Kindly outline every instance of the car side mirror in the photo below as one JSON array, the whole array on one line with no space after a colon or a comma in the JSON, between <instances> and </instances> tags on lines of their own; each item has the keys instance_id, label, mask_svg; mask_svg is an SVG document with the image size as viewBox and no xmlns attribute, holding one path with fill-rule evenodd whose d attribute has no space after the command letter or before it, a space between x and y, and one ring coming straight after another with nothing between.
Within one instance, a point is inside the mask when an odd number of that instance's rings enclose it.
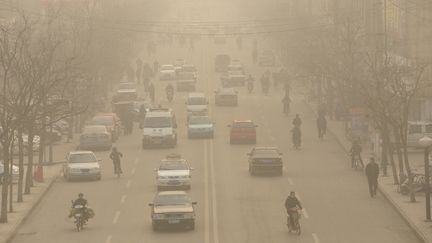
<instances>
[{"instance_id":1,"label":"car side mirror","mask_svg":"<svg viewBox=\"0 0 432 243\"><path fill-rule=\"evenodd\" d=\"M149 203L148 206L154 206L154 204L153 203Z\"/></svg>"},{"instance_id":2,"label":"car side mirror","mask_svg":"<svg viewBox=\"0 0 432 243\"><path fill-rule=\"evenodd\" d=\"M192 202L192 205L197 205L199 203L195 202Z\"/></svg>"}]
</instances>

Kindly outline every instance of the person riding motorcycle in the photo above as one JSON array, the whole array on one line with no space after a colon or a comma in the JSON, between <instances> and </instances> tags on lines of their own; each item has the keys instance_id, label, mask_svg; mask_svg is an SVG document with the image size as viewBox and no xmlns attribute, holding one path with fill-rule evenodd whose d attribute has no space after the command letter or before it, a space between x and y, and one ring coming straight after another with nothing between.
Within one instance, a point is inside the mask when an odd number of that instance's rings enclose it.
<instances>
[{"instance_id":1,"label":"person riding motorcycle","mask_svg":"<svg viewBox=\"0 0 432 243\"><path fill-rule=\"evenodd\" d=\"M83 193L79 193L77 199L72 201L72 208L69 215L69 218L73 217L78 210L82 211L83 212L82 216L83 214L85 221L87 221L89 217L86 209L88 203L86 199L84 197ZM74 208L77 206L83 206L80 208Z\"/></svg>"},{"instance_id":2,"label":"person riding motorcycle","mask_svg":"<svg viewBox=\"0 0 432 243\"><path fill-rule=\"evenodd\" d=\"M352 144L352 146L350 150L351 160L351 164L353 169L355 165L355 162L356 156L360 161L363 166L363 161L361 156L362 148L358 140L354 140Z\"/></svg>"},{"instance_id":3,"label":"person riding motorcycle","mask_svg":"<svg viewBox=\"0 0 432 243\"><path fill-rule=\"evenodd\" d=\"M168 83L165 89L165 90L167 98L170 102L172 101L174 94L174 86L173 88L172 84Z\"/></svg>"},{"instance_id":4,"label":"person riding motorcycle","mask_svg":"<svg viewBox=\"0 0 432 243\"><path fill-rule=\"evenodd\" d=\"M249 93L251 93L254 87L254 79L250 73L249 75L246 81L247 81L247 86Z\"/></svg>"},{"instance_id":5,"label":"person riding motorcycle","mask_svg":"<svg viewBox=\"0 0 432 243\"><path fill-rule=\"evenodd\" d=\"M118 172L118 175L122 173L121 164L121 159L123 155L122 153L118 151L116 147L114 147L113 146L112 151L110 154L110 158L113 162L114 166L114 173L117 174Z\"/></svg>"},{"instance_id":6,"label":"person riding motorcycle","mask_svg":"<svg viewBox=\"0 0 432 243\"><path fill-rule=\"evenodd\" d=\"M287 213L289 217L289 222L287 222L287 224L289 223L291 224L291 228L294 229L294 218L298 216L298 210L302 210L302 207L300 202L296 196L294 191L291 191L289 196L286 198L285 202L285 206Z\"/></svg>"}]
</instances>

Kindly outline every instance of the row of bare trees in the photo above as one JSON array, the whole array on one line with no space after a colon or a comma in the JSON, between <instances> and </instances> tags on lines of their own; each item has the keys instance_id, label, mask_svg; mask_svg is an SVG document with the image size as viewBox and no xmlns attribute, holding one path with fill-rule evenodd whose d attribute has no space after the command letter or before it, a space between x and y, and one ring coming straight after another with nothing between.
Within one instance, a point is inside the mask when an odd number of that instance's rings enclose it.
<instances>
[{"instance_id":1,"label":"row of bare trees","mask_svg":"<svg viewBox=\"0 0 432 243\"><path fill-rule=\"evenodd\" d=\"M19 171L16 196L16 202L23 202L23 195L30 193L33 185L33 174L34 158L33 149L36 136L40 136L37 165L44 165L47 128L57 121L64 119L69 121L69 137L73 135L72 127L79 127L78 118L83 117L103 108L106 103L108 90L106 88L110 83L120 79L122 70L130 52L126 43L128 36L118 31L102 28L103 23L95 20L108 13L115 17L115 9L97 5L95 1L85 1L77 5L65 6L55 2L44 7L40 14L21 8L10 8L13 18L0 24L0 158L3 162L4 172L2 181L0 223L7 223L8 213L13 211L13 189L12 176L13 164L17 164ZM18 151L18 156L14 156L14 151Z\"/></svg>"},{"instance_id":2,"label":"row of bare trees","mask_svg":"<svg viewBox=\"0 0 432 243\"><path fill-rule=\"evenodd\" d=\"M337 21L333 19L330 24L318 27L302 25L298 31L282 35L276 40L277 46L281 48L282 60L286 65L293 68L292 72L301 77L307 77L317 94L318 102L326 104L328 109L334 109L336 101L339 105L345 105L346 110L353 108L362 108L366 110L370 123L382 140L382 158L384 168L390 162L395 184L401 184L407 177L411 186L412 175L407 148L408 124L412 102L422 92L426 91L430 88L431 80L427 80L424 74L430 67L428 63L417 60L408 60L396 54L397 53L387 41L387 37L380 33L369 33L360 18L353 12L348 11L346 15L339 15ZM414 193L411 193L411 200L415 202Z\"/></svg>"}]
</instances>

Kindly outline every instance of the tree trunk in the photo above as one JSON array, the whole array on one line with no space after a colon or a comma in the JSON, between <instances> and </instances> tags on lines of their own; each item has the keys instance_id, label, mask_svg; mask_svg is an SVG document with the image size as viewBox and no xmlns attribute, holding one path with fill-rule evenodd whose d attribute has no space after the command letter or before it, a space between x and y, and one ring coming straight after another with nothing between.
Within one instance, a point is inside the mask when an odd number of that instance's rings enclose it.
<instances>
[{"instance_id":1,"label":"tree trunk","mask_svg":"<svg viewBox=\"0 0 432 243\"><path fill-rule=\"evenodd\" d=\"M5 137L3 142L2 140L3 150L3 155L4 171L2 189L1 196L2 194L1 202L0 219L0 223L7 223L8 221L8 214L7 210L8 200L8 188L10 180L9 177L9 169L5 169L10 167L9 166L9 161L10 157L9 152L10 142L5 140L7 140L9 136L6 127L5 131L6 130L4 135Z\"/></svg>"},{"instance_id":2,"label":"tree trunk","mask_svg":"<svg viewBox=\"0 0 432 243\"><path fill-rule=\"evenodd\" d=\"M27 195L31 193L31 188L33 185L33 161L34 157L32 152L28 153L28 162L26 174L25 189L25 194L27 194ZM33 151L33 142L34 136L33 127L30 126L29 128L28 141L28 149L29 151ZM40 146L39 149L41 149Z\"/></svg>"},{"instance_id":3,"label":"tree trunk","mask_svg":"<svg viewBox=\"0 0 432 243\"><path fill-rule=\"evenodd\" d=\"M17 192L17 202L23 202L23 188L24 168L24 150L22 134L22 128L20 127L18 131L18 139L19 159L18 163L19 171L18 185ZM28 151L28 153L31 153L31 151Z\"/></svg>"},{"instance_id":4,"label":"tree trunk","mask_svg":"<svg viewBox=\"0 0 432 243\"><path fill-rule=\"evenodd\" d=\"M400 179L399 181L397 170L394 159L393 154L393 146L391 143L389 135L389 131L388 127L386 123L383 123L382 128L383 145L384 143L383 149L383 153L385 157L387 154L390 161L392 169L393 178L395 186L400 184Z\"/></svg>"},{"instance_id":5,"label":"tree trunk","mask_svg":"<svg viewBox=\"0 0 432 243\"><path fill-rule=\"evenodd\" d=\"M9 212L12 213L13 211L13 149L14 145L13 140L10 147L10 154L9 152L10 158L9 162L10 166L8 167L5 167L5 171L6 169L7 168L9 169Z\"/></svg>"},{"instance_id":6,"label":"tree trunk","mask_svg":"<svg viewBox=\"0 0 432 243\"><path fill-rule=\"evenodd\" d=\"M401 150L402 146L400 140L401 142L400 134L397 128L394 128L393 131L395 139L396 152L397 154L399 170L399 181L402 183L406 177L404 172L405 172L404 164L403 162L403 158Z\"/></svg>"}]
</instances>

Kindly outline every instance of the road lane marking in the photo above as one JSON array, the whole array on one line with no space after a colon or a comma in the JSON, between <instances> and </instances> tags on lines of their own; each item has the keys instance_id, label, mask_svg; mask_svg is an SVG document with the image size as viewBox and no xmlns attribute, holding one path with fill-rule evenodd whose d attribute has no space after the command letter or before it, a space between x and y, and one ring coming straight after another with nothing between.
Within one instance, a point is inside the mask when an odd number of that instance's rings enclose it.
<instances>
[{"instance_id":1,"label":"road lane marking","mask_svg":"<svg viewBox=\"0 0 432 243\"><path fill-rule=\"evenodd\" d=\"M312 233L312 237L313 237L315 243L320 243L320 241L316 233Z\"/></svg>"},{"instance_id":2,"label":"road lane marking","mask_svg":"<svg viewBox=\"0 0 432 243\"><path fill-rule=\"evenodd\" d=\"M135 158L134 163L134 164L138 164L138 158L139 157ZM141 151L143 150L141 149L140 149Z\"/></svg>"},{"instance_id":3,"label":"road lane marking","mask_svg":"<svg viewBox=\"0 0 432 243\"><path fill-rule=\"evenodd\" d=\"M120 202L123 203L125 203L127 196L128 195L123 195L121 198Z\"/></svg>"},{"instance_id":4,"label":"road lane marking","mask_svg":"<svg viewBox=\"0 0 432 243\"><path fill-rule=\"evenodd\" d=\"M215 174L214 163L213 144L213 140L209 140L210 149L209 147L210 169L211 180L212 198L212 204L213 224L213 242L215 243L219 243L218 235L219 237L218 228L217 208L216 191L216 183Z\"/></svg>"},{"instance_id":5,"label":"road lane marking","mask_svg":"<svg viewBox=\"0 0 432 243\"><path fill-rule=\"evenodd\" d=\"M288 181L289 185L293 186L294 184L293 180L290 178L288 178Z\"/></svg>"},{"instance_id":6,"label":"road lane marking","mask_svg":"<svg viewBox=\"0 0 432 243\"><path fill-rule=\"evenodd\" d=\"M126 188L130 188L132 181L130 179L127 181Z\"/></svg>"},{"instance_id":7,"label":"road lane marking","mask_svg":"<svg viewBox=\"0 0 432 243\"><path fill-rule=\"evenodd\" d=\"M106 238L105 243L111 243L112 237L112 235L110 235Z\"/></svg>"},{"instance_id":8,"label":"road lane marking","mask_svg":"<svg viewBox=\"0 0 432 243\"><path fill-rule=\"evenodd\" d=\"M207 151L208 149L207 142L204 142L204 189L205 195L204 202L205 214L204 216L205 220L204 224L205 229L204 234L205 239L205 243L210 243L210 238L209 213L209 199L208 180L208 174L207 155Z\"/></svg>"},{"instance_id":9,"label":"road lane marking","mask_svg":"<svg viewBox=\"0 0 432 243\"><path fill-rule=\"evenodd\" d=\"M136 171L136 168L133 168L131 171L131 175L134 175Z\"/></svg>"},{"instance_id":10,"label":"road lane marking","mask_svg":"<svg viewBox=\"0 0 432 243\"><path fill-rule=\"evenodd\" d=\"M120 216L120 211L117 211L115 214L115 215L112 222L113 224L117 224L118 221Z\"/></svg>"}]
</instances>

